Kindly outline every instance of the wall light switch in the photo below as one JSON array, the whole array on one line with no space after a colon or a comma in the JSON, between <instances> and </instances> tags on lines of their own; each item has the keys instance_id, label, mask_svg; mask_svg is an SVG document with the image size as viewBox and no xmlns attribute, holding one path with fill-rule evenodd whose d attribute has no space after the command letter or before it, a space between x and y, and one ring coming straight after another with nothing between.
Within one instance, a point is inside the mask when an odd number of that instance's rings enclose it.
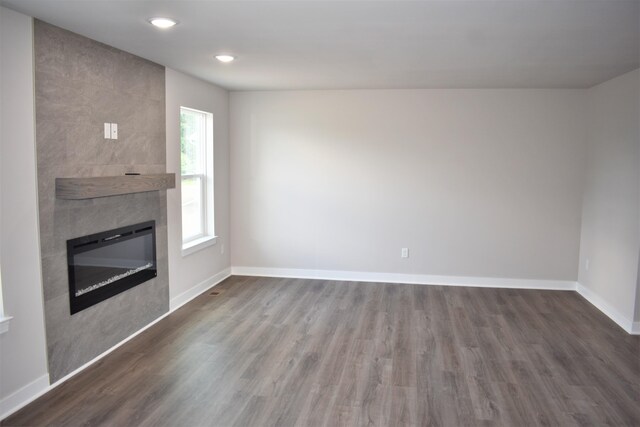
<instances>
[{"instance_id":1,"label":"wall light switch","mask_svg":"<svg viewBox=\"0 0 640 427\"><path fill-rule=\"evenodd\" d=\"M104 123L104 138L107 139L111 139L111 123Z\"/></svg>"},{"instance_id":2,"label":"wall light switch","mask_svg":"<svg viewBox=\"0 0 640 427\"><path fill-rule=\"evenodd\" d=\"M409 256L409 249L407 248L402 248L401 251L401 258L408 258Z\"/></svg>"},{"instance_id":3,"label":"wall light switch","mask_svg":"<svg viewBox=\"0 0 640 427\"><path fill-rule=\"evenodd\" d=\"M111 132L111 139L118 139L118 127L117 123L112 123L110 124Z\"/></svg>"}]
</instances>

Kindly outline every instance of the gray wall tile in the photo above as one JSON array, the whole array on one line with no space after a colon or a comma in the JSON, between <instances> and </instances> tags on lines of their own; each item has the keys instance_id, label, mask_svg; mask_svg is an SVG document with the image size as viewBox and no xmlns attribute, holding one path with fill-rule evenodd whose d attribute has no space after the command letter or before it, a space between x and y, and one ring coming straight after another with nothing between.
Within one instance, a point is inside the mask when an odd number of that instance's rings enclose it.
<instances>
[{"instance_id":1,"label":"gray wall tile","mask_svg":"<svg viewBox=\"0 0 640 427\"><path fill-rule=\"evenodd\" d=\"M165 127L165 67L37 20L34 26L35 42L36 143L38 162L38 188L45 314L50 376L52 383L92 359L168 311L169 303L167 248L167 214L166 191L144 193L87 200L61 200L55 198L55 177L120 175L126 172L161 173L166 172ZM73 238L149 220L156 220L158 277L71 316L69 311L68 274L66 262L66 240ZM119 124L119 140L104 140L103 135L103 122L114 122Z\"/></svg>"}]
</instances>

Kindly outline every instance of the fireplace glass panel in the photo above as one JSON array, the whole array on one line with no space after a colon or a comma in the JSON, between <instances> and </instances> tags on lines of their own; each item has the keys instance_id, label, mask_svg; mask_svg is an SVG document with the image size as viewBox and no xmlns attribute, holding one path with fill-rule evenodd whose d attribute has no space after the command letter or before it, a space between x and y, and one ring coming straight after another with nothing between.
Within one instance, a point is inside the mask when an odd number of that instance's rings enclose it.
<instances>
[{"instance_id":1,"label":"fireplace glass panel","mask_svg":"<svg viewBox=\"0 0 640 427\"><path fill-rule=\"evenodd\" d=\"M155 221L147 222L78 238L67 242L68 265L69 271L69 294L71 315L144 282L156 276Z\"/></svg>"},{"instance_id":2,"label":"fireplace glass panel","mask_svg":"<svg viewBox=\"0 0 640 427\"><path fill-rule=\"evenodd\" d=\"M74 260L75 278L75 296L79 296L92 291L120 279L153 267L153 240L150 234L141 236L118 242L114 244L87 251L76 255Z\"/></svg>"}]
</instances>

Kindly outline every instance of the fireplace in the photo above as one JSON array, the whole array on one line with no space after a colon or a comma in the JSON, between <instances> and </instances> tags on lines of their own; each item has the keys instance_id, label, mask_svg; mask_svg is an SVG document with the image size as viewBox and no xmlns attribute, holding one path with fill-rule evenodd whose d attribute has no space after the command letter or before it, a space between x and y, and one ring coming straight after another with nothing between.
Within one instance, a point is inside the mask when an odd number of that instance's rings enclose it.
<instances>
[{"instance_id":1,"label":"fireplace","mask_svg":"<svg viewBox=\"0 0 640 427\"><path fill-rule=\"evenodd\" d=\"M71 315L120 293L125 291L157 276L156 251L155 220L81 237L67 241L67 249L69 284L70 309Z\"/></svg>"}]
</instances>

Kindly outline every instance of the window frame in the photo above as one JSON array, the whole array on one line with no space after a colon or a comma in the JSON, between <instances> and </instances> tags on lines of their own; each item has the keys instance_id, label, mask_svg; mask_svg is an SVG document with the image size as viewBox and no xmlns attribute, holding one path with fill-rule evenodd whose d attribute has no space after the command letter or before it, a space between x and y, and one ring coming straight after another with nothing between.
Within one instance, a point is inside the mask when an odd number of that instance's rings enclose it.
<instances>
[{"instance_id":1,"label":"window frame","mask_svg":"<svg viewBox=\"0 0 640 427\"><path fill-rule=\"evenodd\" d=\"M6 333L9 329L9 325L12 317L5 314L4 307L2 283L1 264L0 260L0 334Z\"/></svg>"},{"instance_id":2,"label":"window frame","mask_svg":"<svg viewBox=\"0 0 640 427\"><path fill-rule=\"evenodd\" d=\"M214 200L214 131L213 114L209 112L190 107L180 106L180 117L184 111L201 114L203 115L205 123L203 131L204 135L200 152L202 157L199 161L200 165L199 173L195 173L183 174L182 165L182 160L180 160L180 181L181 195L180 199L182 254L183 257L215 244L217 240L215 233ZM185 239L184 234L183 215L184 217L182 186L183 180L197 178L200 180L200 192L201 216L200 233ZM180 138L182 138L182 120L180 119L179 124ZM180 149L180 159L182 159L182 152Z\"/></svg>"},{"instance_id":3,"label":"window frame","mask_svg":"<svg viewBox=\"0 0 640 427\"><path fill-rule=\"evenodd\" d=\"M182 239L183 246L188 244L193 241L198 240L208 235L207 230L207 217L208 211L207 206L207 187L206 183L207 177L205 172L201 174L189 174L181 175L181 186L183 180L197 178L200 180L200 202L201 206L200 225L200 233L196 234L185 239L184 234L184 228L183 226Z\"/></svg>"}]
</instances>

